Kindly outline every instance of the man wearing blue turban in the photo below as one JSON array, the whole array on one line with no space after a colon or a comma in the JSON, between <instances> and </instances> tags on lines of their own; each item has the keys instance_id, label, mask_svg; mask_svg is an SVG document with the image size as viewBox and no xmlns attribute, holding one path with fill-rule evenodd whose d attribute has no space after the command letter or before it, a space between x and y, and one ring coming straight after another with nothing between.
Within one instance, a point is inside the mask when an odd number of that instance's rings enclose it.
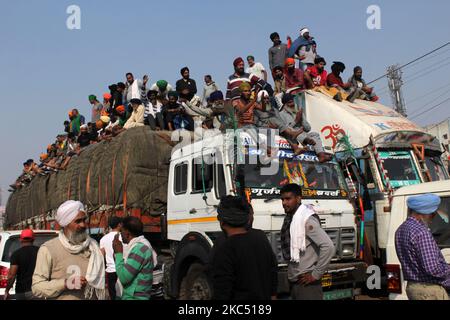
<instances>
[{"instance_id":1,"label":"man wearing blue turban","mask_svg":"<svg viewBox=\"0 0 450 320\"><path fill-rule=\"evenodd\" d=\"M407 200L407 205L409 209L409 216L405 222L399 227L395 234L395 246L402 268L404 280L408 282L406 289L407 296L411 300L450 300L447 292L450 288L450 267L446 262L429 228L433 220L437 213L441 201L440 197L434 194L422 194L424 195L410 196Z\"/></svg>"}]
</instances>

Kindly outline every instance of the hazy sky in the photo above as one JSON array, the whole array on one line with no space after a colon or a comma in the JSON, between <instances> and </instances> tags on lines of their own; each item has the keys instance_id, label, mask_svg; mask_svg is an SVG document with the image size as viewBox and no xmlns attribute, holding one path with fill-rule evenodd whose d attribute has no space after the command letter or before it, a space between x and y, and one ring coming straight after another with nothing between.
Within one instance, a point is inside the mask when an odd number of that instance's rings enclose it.
<instances>
[{"instance_id":1,"label":"hazy sky","mask_svg":"<svg viewBox=\"0 0 450 320\"><path fill-rule=\"evenodd\" d=\"M277 30L284 40L287 35L296 38L300 27L308 25L318 44L318 52L328 60L328 70L333 60L343 61L347 66L343 79L349 78L352 67L360 64L364 70L364 78L369 81L383 74L388 65L407 62L449 41L450 35L450 1L368 1L362 0L344 1L275 1L271 0L225 1L198 0L182 1L114 1L55 0L21 1L2 1L0 15L0 86L3 99L0 132L0 183L4 204L8 195L6 190L20 173L23 161L29 158L37 159L48 144L53 142L57 133L63 131L63 123L70 108L77 107L89 120L90 108L87 97L92 93L101 97L109 84L124 80L125 72L132 71L138 78L148 73L151 83L159 79L167 79L172 85L180 77L179 69L187 64L201 89L204 74L211 74L223 89L228 75L233 71L232 62L235 57L252 54L267 67L267 50L271 44L269 34ZM409 114L414 114L450 97L450 46L404 71L404 94ZM414 120L423 126L450 117L450 101ZM74 4L81 8L81 30L70 30L66 27L67 7ZM369 30L366 25L368 5L377 4L381 10L381 30ZM388 82L384 79L374 84L384 103L391 104L386 88Z\"/></svg>"}]
</instances>

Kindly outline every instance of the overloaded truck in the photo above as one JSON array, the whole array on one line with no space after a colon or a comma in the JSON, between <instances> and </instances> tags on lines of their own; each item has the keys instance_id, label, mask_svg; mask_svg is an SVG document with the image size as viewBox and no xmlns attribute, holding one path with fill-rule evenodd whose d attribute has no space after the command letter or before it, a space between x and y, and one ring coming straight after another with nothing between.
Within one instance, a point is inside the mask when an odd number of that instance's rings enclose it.
<instances>
[{"instance_id":1,"label":"overloaded truck","mask_svg":"<svg viewBox=\"0 0 450 320\"><path fill-rule=\"evenodd\" d=\"M19 229L28 226L40 229L58 229L54 219L56 210L61 203L68 199L81 200L89 209L89 231L93 236L106 232L108 216L138 216L143 223L146 236L158 252L159 263L163 268L164 291L166 298L191 299L210 299L212 294L211 275L208 265L211 249L222 231L217 220L217 207L222 195L241 195L251 202L254 213L253 227L263 230L271 243L279 264L279 294L289 293L289 285L287 281L287 263L281 256L280 231L285 214L279 197L280 187L292 181L303 186L303 202L315 205L323 227L335 244L336 252L329 269L322 279L326 299L352 298L359 293L365 274L365 263L357 259L357 234L354 208L348 197L349 192L340 168L336 160L321 164L314 153L295 155L286 140L276 136L272 162L265 164L258 160L261 153L250 136L217 133L196 141L191 141L192 135L184 130L173 133L151 131L147 126L128 130L109 141L103 141L88 147L71 160L67 170L43 176L38 176L27 186L11 194L6 209L9 228ZM183 136L182 142L174 146L170 142L169 134ZM244 161L236 161L238 154L243 156Z\"/></svg>"},{"instance_id":2,"label":"overloaded truck","mask_svg":"<svg viewBox=\"0 0 450 320\"><path fill-rule=\"evenodd\" d=\"M387 258L386 251L389 233L393 223L398 221L397 213L392 206L392 200L397 189L432 181L441 181L449 179L447 170L440 157L444 151L436 137L390 108L374 102L357 100L353 103L346 101L338 102L322 92L308 91L303 96L304 112L313 129L320 132L326 148L334 152L351 190L361 197L364 217L359 209L359 214L364 222L363 233L365 249L364 260L370 264L375 263L384 268ZM356 208L360 207L356 201Z\"/></svg>"}]
</instances>

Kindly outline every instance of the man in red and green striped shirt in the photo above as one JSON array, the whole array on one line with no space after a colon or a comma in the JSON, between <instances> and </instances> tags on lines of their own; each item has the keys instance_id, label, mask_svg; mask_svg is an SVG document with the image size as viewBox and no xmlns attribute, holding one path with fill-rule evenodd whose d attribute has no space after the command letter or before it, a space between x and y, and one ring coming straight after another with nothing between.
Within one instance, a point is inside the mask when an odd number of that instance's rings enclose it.
<instances>
[{"instance_id":1,"label":"man in red and green striped shirt","mask_svg":"<svg viewBox=\"0 0 450 320\"><path fill-rule=\"evenodd\" d=\"M114 238L113 245L115 259L116 271L119 281L123 287L122 300L150 300L153 277L153 269L156 262L156 254L147 240L143 237L143 224L137 217L128 217L123 220L123 224L121 234L123 243L128 244L127 249L124 254L123 246L119 239L118 233Z\"/></svg>"}]
</instances>

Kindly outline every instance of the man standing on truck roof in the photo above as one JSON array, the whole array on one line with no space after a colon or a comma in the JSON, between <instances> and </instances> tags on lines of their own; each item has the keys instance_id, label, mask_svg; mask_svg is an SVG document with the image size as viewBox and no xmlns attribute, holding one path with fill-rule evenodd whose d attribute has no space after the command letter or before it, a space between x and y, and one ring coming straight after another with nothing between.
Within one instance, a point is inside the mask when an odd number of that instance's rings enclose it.
<instances>
[{"instance_id":1,"label":"man standing on truck roof","mask_svg":"<svg viewBox=\"0 0 450 320\"><path fill-rule=\"evenodd\" d=\"M188 67L183 67L180 71L182 78L177 81L176 84L176 90L178 94L180 99L183 100L189 101L196 95L197 91L196 83L195 80L190 78L190 71Z\"/></svg>"},{"instance_id":2,"label":"man standing on truck roof","mask_svg":"<svg viewBox=\"0 0 450 320\"><path fill-rule=\"evenodd\" d=\"M105 258L106 262L106 278L109 295L111 300L116 300L116 290L115 286L117 281L117 277L114 258L113 241L115 236L120 233L122 225L122 218L116 216L112 216L109 221L110 232L104 236L100 240L100 247L101 251Z\"/></svg>"},{"instance_id":3,"label":"man standing on truck roof","mask_svg":"<svg viewBox=\"0 0 450 320\"><path fill-rule=\"evenodd\" d=\"M95 122L100 119L101 114L101 110L103 110L103 105L98 101L96 96L92 94L87 98L92 106L91 113L91 122Z\"/></svg>"},{"instance_id":4,"label":"man standing on truck roof","mask_svg":"<svg viewBox=\"0 0 450 320\"><path fill-rule=\"evenodd\" d=\"M335 253L335 248L333 243L327 234L321 227L319 218L312 206L308 205L302 204L302 190L300 186L296 184L287 184L281 190L281 198L283 207L286 214L281 231L281 247L283 256L285 260L289 261L288 268L288 279L291 285L291 295L293 300L323 300L323 295L321 281L322 276L326 271L331 260Z\"/></svg>"},{"instance_id":5,"label":"man standing on truck roof","mask_svg":"<svg viewBox=\"0 0 450 320\"><path fill-rule=\"evenodd\" d=\"M44 243L39 249L32 281L32 291L35 296L46 299L67 300L104 300L106 296L105 283L105 269L104 258L96 241L87 235L87 214L83 204L79 201L69 200L60 205L56 214L56 220L62 228L58 237Z\"/></svg>"},{"instance_id":6,"label":"man standing on truck roof","mask_svg":"<svg viewBox=\"0 0 450 320\"><path fill-rule=\"evenodd\" d=\"M274 68L279 67L284 68L284 63L287 56L287 45L281 42L280 37L280 36L277 32L273 32L270 36L270 40L273 42L273 46L269 48L268 52L269 62L269 66L272 73L272 76L274 80L276 79L275 74Z\"/></svg>"},{"instance_id":7,"label":"man standing on truck roof","mask_svg":"<svg viewBox=\"0 0 450 320\"><path fill-rule=\"evenodd\" d=\"M119 234L116 234L112 244L114 252L116 273L124 291L121 295L121 300L149 300L151 296L152 283L153 277L153 269L157 262L156 253L149 242L145 239L143 229L143 223L136 217L130 216L123 219L121 233L122 241L119 240ZM128 245L124 251L122 242Z\"/></svg>"},{"instance_id":8,"label":"man standing on truck roof","mask_svg":"<svg viewBox=\"0 0 450 320\"><path fill-rule=\"evenodd\" d=\"M4 300L7 300L9 296L9 292L16 280L15 293L15 298L18 300L29 300L33 297L31 289L33 272L35 267L37 255L39 247L33 245L34 239L35 239L33 231L30 229L26 229L21 232L20 237L21 248L13 253L10 260L10 267L7 279L7 284L5 291Z\"/></svg>"},{"instance_id":9,"label":"man standing on truck roof","mask_svg":"<svg viewBox=\"0 0 450 320\"><path fill-rule=\"evenodd\" d=\"M218 300L265 300L276 299L277 287L277 261L267 237L261 230L253 229L248 226L251 222L250 207L241 197L227 196L221 199L218 209L218 218L221 228L225 232L226 236L214 250L211 263L214 293L213 299Z\"/></svg>"},{"instance_id":10,"label":"man standing on truck roof","mask_svg":"<svg viewBox=\"0 0 450 320\"><path fill-rule=\"evenodd\" d=\"M424 195L410 196L407 200L407 205L409 209L409 216L405 222L398 228L395 234L395 246L397 254L401 264L404 280L408 282L406 289L407 296L411 300L449 300L449 296L446 290L450 290L450 267L446 262L429 228L433 220L436 215L441 201L440 197L434 194L422 194Z\"/></svg>"},{"instance_id":11,"label":"man standing on truck roof","mask_svg":"<svg viewBox=\"0 0 450 320\"><path fill-rule=\"evenodd\" d=\"M226 100L238 100L241 96L241 92L239 86L244 82L248 82L251 86L252 89L266 90L271 97L273 94L273 90L271 86L267 82L253 74L245 73L245 66L244 61L240 56L234 60L233 64L234 68L234 73L228 78L226 96Z\"/></svg>"}]
</instances>

